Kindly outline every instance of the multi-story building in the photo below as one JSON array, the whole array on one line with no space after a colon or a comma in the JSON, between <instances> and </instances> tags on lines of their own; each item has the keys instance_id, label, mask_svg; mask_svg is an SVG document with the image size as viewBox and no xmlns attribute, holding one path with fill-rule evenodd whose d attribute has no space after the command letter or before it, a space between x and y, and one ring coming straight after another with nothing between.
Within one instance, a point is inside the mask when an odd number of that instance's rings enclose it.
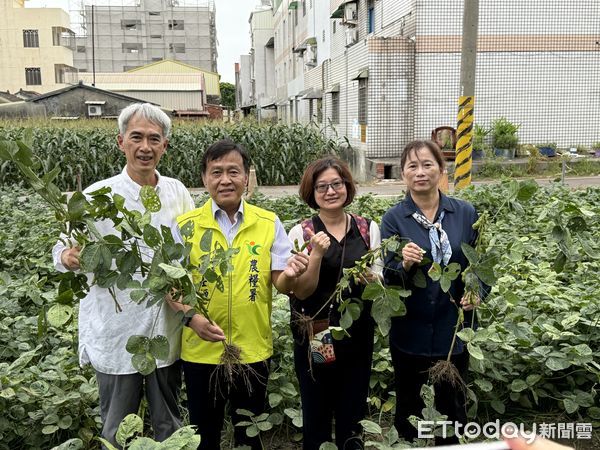
<instances>
[{"instance_id":1,"label":"multi-story building","mask_svg":"<svg viewBox=\"0 0 600 450\"><path fill-rule=\"evenodd\" d=\"M83 36L77 36L77 45L74 59L76 67L81 71L90 72L124 72L149 63L169 59L176 60L212 72L217 72L216 26L215 17L216 12L213 0L135 0L131 2L125 0L119 5L114 3L103 6L85 4L81 14Z\"/></svg>"},{"instance_id":2,"label":"multi-story building","mask_svg":"<svg viewBox=\"0 0 600 450\"><path fill-rule=\"evenodd\" d=\"M246 114L255 110L259 120L275 117L276 99L274 64L274 38L273 13L269 0L262 0L260 5L252 12L249 19L251 40L251 49L249 55L240 55L240 63L236 67L236 106Z\"/></svg>"},{"instance_id":3,"label":"multi-story building","mask_svg":"<svg viewBox=\"0 0 600 450\"><path fill-rule=\"evenodd\" d=\"M436 2L425 0L274 0L272 7L274 43L274 65L277 115L281 121L315 122L331 136L346 138L359 157L397 157L407 142L416 138L428 138L438 126L455 126L460 92L460 77L463 0ZM596 0L556 1L542 5L536 2L480 0L475 110L476 122L488 126L493 119L503 116L520 125L519 134L522 142L554 141L560 146L588 145L600 139L598 132L600 93L600 44L598 38L600 23L600 9Z\"/></svg>"},{"instance_id":4,"label":"multi-story building","mask_svg":"<svg viewBox=\"0 0 600 450\"><path fill-rule=\"evenodd\" d=\"M24 8L24 0L4 0L0 4L0 90L14 92L24 89L44 93L64 87L76 77L76 70L73 66L74 33L70 29L69 15L61 9L53 8Z\"/></svg>"}]
</instances>

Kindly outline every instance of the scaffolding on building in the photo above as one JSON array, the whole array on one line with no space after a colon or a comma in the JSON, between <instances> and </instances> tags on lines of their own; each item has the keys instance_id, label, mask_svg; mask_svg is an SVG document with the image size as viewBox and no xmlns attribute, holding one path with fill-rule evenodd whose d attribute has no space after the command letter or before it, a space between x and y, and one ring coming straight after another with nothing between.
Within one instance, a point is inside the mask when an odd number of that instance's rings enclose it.
<instances>
[{"instance_id":1,"label":"scaffolding on building","mask_svg":"<svg viewBox=\"0 0 600 450\"><path fill-rule=\"evenodd\" d=\"M72 27L76 34L76 46L74 54L74 63L80 71L115 72L127 71L159 60L170 59L182 62L208 71L217 72L216 8L214 0L70 0L69 5Z\"/></svg>"}]
</instances>

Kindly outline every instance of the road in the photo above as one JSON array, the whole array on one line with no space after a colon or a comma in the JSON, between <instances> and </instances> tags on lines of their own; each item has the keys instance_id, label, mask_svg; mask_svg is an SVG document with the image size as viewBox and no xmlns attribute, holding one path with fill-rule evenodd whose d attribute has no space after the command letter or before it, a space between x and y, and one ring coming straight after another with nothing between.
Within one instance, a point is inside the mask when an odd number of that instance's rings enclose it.
<instances>
[{"instance_id":1,"label":"road","mask_svg":"<svg viewBox=\"0 0 600 450\"><path fill-rule=\"evenodd\" d=\"M382 181L366 185L358 185L358 195L370 193L379 197L395 197L402 194L405 190L405 184L398 180L382 180ZM271 198L277 198L285 196L298 194L298 185L292 185L290 186L259 186L256 190ZM567 177L564 183L573 188L584 188L590 186L600 186L600 176L594 176L590 177ZM535 180L540 184L549 184L554 182L554 178L541 178ZM478 185L496 182L498 180L488 180L484 181L474 181L473 184ZM195 192L202 192L204 189L191 189ZM453 190L452 184L449 190Z\"/></svg>"}]
</instances>

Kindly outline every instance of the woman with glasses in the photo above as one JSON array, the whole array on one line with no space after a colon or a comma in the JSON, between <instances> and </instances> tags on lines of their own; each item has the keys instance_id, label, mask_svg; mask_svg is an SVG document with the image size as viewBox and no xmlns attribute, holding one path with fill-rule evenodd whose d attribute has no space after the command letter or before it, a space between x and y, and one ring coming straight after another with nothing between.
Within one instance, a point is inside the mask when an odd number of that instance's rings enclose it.
<instances>
[{"instance_id":1,"label":"woman with glasses","mask_svg":"<svg viewBox=\"0 0 600 450\"><path fill-rule=\"evenodd\" d=\"M319 213L290 229L289 237L292 243L308 243L309 264L306 272L298 279L297 286L290 300L292 314L291 325L294 338L295 369L299 382L303 415L303 448L307 450L318 449L323 442L332 441L332 422L335 418L335 441L339 449L363 449L359 421L364 418L366 411L373 347L374 323L370 315L370 302L359 303L364 285L353 284L343 292L343 298L360 304L361 314L348 331L350 336L340 340L332 340L327 326L339 326L340 314L337 310L339 305L330 298L335 290L343 269L353 267L357 261L370 250L380 245L380 231L375 222L347 213L344 208L352 202L356 191L352 177L347 165L336 157L326 157L311 163L304 172L299 189L301 198ZM379 276L370 271L364 274L364 282Z\"/></svg>"},{"instance_id":2,"label":"woman with glasses","mask_svg":"<svg viewBox=\"0 0 600 450\"><path fill-rule=\"evenodd\" d=\"M425 275L434 261L443 267L455 262L464 270L468 262L461 248L462 242L474 246L477 234L473 227L478 217L474 207L468 202L448 197L440 192L438 187L445 165L443 154L437 145L430 141L413 141L405 147L400 162L403 179L407 186L406 198L386 212L382 219L382 235L384 239L394 236L410 241L401 249L401 257L393 253L386 254L384 276L387 284L401 286L412 291L406 302L406 316L393 318L389 339L395 375L396 403L395 427L403 439L411 440L417 437L417 430L408 420L411 415L420 416L424 405L420 397L421 386L428 382L428 372L439 360L445 360L450 350L460 307L464 312L463 326L472 326L474 306L480 302L477 295L471 303L464 294L465 286L460 276L452 282L448 294L442 291L439 283ZM466 423L465 387L447 382L435 383L435 408L453 422ZM469 356L462 342L458 338L452 349L451 360L465 383ZM426 286L414 282L418 270L424 275ZM436 439L436 443L458 443L458 438Z\"/></svg>"}]
</instances>

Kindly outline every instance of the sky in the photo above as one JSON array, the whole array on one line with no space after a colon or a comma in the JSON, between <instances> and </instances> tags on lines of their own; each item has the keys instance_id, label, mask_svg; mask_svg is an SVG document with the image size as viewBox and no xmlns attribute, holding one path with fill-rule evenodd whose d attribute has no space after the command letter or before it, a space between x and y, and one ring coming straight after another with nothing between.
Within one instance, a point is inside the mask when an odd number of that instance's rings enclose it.
<instances>
[{"instance_id":1,"label":"sky","mask_svg":"<svg viewBox=\"0 0 600 450\"><path fill-rule=\"evenodd\" d=\"M250 31L248 21L251 13L258 1L254 0L215 0L218 48L217 46L218 55L217 66L223 82L235 83L234 63L239 61L239 55L248 54L250 49ZM69 0L26 0L26 7L59 7L69 11Z\"/></svg>"}]
</instances>

